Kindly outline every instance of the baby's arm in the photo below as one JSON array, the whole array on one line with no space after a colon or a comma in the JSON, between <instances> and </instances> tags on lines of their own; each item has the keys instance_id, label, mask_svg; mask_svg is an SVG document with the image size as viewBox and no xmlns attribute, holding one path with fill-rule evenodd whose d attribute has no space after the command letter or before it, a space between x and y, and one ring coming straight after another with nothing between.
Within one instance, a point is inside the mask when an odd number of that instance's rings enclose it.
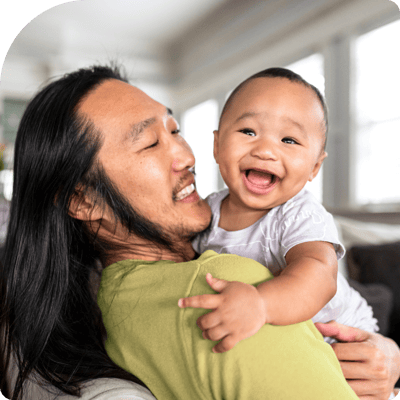
<instances>
[{"instance_id":1,"label":"baby's arm","mask_svg":"<svg viewBox=\"0 0 400 400\"><path fill-rule=\"evenodd\" d=\"M311 318L321 310L331 299L336 294L337 274L337 258L333 245L326 242L313 241L300 244L290 249L286 255L287 267L275 279L260 284L257 289L265 303L266 322L275 325L288 325L304 321Z\"/></svg>"},{"instance_id":2,"label":"baby's arm","mask_svg":"<svg viewBox=\"0 0 400 400\"><path fill-rule=\"evenodd\" d=\"M255 286L246 283L235 281L228 281L212 277L209 272L206 276L207 282L213 290L219 292L219 294L207 294L194 296L180 299L178 305L182 308L189 307L211 309L215 311L203 315L197 319L197 324L203 332L203 338L215 341L222 340L214 346L213 351L217 353L221 353L232 349L238 342L255 334L265 323L265 303Z\"/></svg>"},{"instance_id":3,"label":"baby's arm","mask_svg":"<svg viewBox=\"0 0 400 400\"><path fill-rule=\"evenodd\" d=\"M288 251L286 258L287 266L279 276L273 279L262 283L256 287L240 282L232 282L216 279L208 275L206 280L212 288L220 294L214 295L203 295L180 299L179 306L183 308L188 307L211 309L215 311L204 315L197 320L198 325L203 332L203 337L214 341L221 340L214 348L214 352L223 352L231 349L241 340L253 335L266 323L277 325L288 325L307 320L311 318L336 294L337 257L332 244L325 242L309 242L297 245Z\"/></svg>"}]
</instances>

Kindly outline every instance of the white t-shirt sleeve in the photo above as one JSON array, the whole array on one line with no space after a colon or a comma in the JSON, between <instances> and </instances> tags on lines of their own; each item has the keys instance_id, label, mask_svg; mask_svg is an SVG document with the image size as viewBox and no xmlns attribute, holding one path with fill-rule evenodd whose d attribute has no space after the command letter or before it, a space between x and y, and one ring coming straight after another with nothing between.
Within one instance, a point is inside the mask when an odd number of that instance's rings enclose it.
<instances>
[{"instance_id":1,"label":"white t-shirt sleeve","mask_svg":"<svg viewBox=\"0 0 400 400\"><path fill-rule=\"evenodd\" d=\"M277 217L279 221L278 226L280 237L280 255L283 259L289 250L293 247L299 244L314 241L323 241L332 243L335 249L338 260L344 256L345 250L339 239L337 230L332 215L325 210L325 209L309 192L302 190L299 194L280 207Z\"/></svg>"},{"instance_id":2,"label":"white t-shirt sleeve","mask_svg":"<svg viewBox=\"0 0 400 400\"><path fill-rule=\"evenodd\" d=\"M335 295L325 307L317 314L312 319L313 322L320 322L325 323L334 320L339 323L364 330L371 333L379 331L377 321L373 316L373 312L372 307L368 305L367 301L354 289L349 285L347 281L340 272L338 273L337 290ZM328 339L329 344L334 341Z\"/></svg>"},{"instance_id":3,"label":"white t-shirt sleeve","mask_svg":"<svg viewBox=\"0 0 400 400\"><path fill-rule=\"evenodd\" d=\"M358 291L351 287L343 276L338 274L338 284L340 279L342 283L341 286L343 292L347 292L343 296L343 302L347 305L337 321L342 324L354 327L373 333L379 330L377 318L376 320L373 315L372 307L368 305L367 301L362 297Z\"/></svg>"}]
</instances>

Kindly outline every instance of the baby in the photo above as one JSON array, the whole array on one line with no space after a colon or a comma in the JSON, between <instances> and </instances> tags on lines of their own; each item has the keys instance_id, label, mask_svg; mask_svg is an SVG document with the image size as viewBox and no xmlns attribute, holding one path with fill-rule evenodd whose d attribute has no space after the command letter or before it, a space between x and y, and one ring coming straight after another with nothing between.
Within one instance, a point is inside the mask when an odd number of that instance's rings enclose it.
<instances>
[{"instance_id":1,"label":"baby","mask_svg":"<svg viewBox=\"0 0 400 400\"><path fill-rule=\"evenodd\" d=\"M214 131L214 156L223 178L229 189L210 195L208 201L214 214L210 228L194 240L193 245L198 254L210 249L220 253L232 253L254 259L269 268L275 278L260 284L256 287L242 283L221 281L207 274L208 285L221 294L196 296L179 300L179 307L199 307L215 310L197 320L205 339L220 341L214 348L215 352L228 351L239 341L256 333L263 324L286 325L297 323L312 318L314 322L327 322L332 319L349 324L346 309L350 303L364 315L359 322L350 324L371 331L376 330L376 321L365 301L349 287L342 275L337 279L338 269L337 262L344 254L332 217L314 197L303 188L307 182L315 178L326 156L327 111L324 99L318 90L292 71L281 68L271 68L252 76L240 84L231 94L222 111L218 131ZM337 291L338 281L338 295L329 303Z\"/></svg>"}]
</instances>

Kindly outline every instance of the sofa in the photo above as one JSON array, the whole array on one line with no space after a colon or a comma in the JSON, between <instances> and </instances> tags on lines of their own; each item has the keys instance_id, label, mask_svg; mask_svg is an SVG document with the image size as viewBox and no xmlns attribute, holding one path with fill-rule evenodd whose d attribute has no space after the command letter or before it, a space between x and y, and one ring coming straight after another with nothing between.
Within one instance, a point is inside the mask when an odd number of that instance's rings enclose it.
<instances>
[{"instance_id":1,"label":"sofa","mask_svg":"<svg viewBox=\"0 0 400 400\"><path fill-rule=\"evenodd\" d=\"M341 240L346 249L346 257L339 262L339 269L349 281L350 285L360 292L372 307L380 329L380 333L393 339L400 345L400 224L390 224L358 221L350 218L335 216L335 220Z\"/></svg>"}]
</instances>

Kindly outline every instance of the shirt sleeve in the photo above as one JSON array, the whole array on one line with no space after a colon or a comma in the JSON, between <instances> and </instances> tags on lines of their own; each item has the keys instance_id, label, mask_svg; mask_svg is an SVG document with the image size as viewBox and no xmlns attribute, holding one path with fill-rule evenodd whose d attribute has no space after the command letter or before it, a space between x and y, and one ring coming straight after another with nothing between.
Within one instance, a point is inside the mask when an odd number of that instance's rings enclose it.
<instances>
[{"instance_id":1,"label":"shirt sleeve","mask_svg":"<svg viewBox=\"0 0 400 400\"><path fill-rule=\"evenodd\" d=\"M319 322L325 323L334 320L339 323L364 330L372 333L378 331L377 321L373 316L373 309L368 305L366 300L356 290L352 288L342 274L338 271L337 280L337 291L334 297L330 300L328 304L321 309L312 319L314 323ZM336 341L331 338L324 338L328 343L332 343Z\"/></svg>"},{"instance_id":2,"label":"shirt sleeve","mask_svg":"<svg viewBox=\"0 0 400 400\"><path fill-rule=\"evenodd\" d=\"M343 293L342 296L345 306L343 311L336 320L339 323L361 329L373 333L379 331L377 320L373 316L373 312L372 307L368 305L367 301L362 297L358 291L351 287L345 278L340 273L337 278L341 280L340 289Z\"/></svg>"},{"instance_id":3,"label":"shirt sleeve","mask_svg":"<svg viewBox=\"0 0 400 400\"><path fill-rule=\"evenodd\" d=\"M332 215L326 211L324 207L309 193L303 190L298 195L291 199L281 207L278 217L278 227L280 234L280 255L283 259L289 250L293 247L299 244L314 241L325 241L333 244L338 260L344 256L345 252L344 246L340 243L338 234L334 220Z\"/></svg>"}]
</instances>

